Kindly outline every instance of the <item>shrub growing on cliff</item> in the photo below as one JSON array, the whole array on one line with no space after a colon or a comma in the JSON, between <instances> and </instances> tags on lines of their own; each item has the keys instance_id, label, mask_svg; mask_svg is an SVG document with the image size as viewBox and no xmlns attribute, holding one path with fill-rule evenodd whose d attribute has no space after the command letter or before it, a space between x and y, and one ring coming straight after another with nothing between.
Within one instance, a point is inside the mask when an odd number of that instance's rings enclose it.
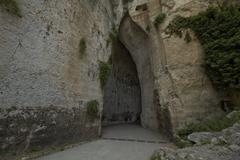
<instances>
[{"instance_id":1,"label":"shrub growing on cliff","mask_svg":"<svg viewBox=\"0 0 240 160\"><path fill-rule=\"evenodd\" d=\"M111 29L113 30L111 31L109 36L112 41L113 41L117 40L119 36L119 32L115 26Z\"/></svg>"},{"instance_id":2,"label":"shrub growing on cliff","mask_svg":"<svg viewBox=\"0 0 240 160\"><path fill-rule=\"evenodd\" d=\"M166 15L165 13L161 13L155 18L154 22L154 25L157 29L162 22L163 24L164 19L165 21Z\"/></svg>"},{"instance_id":3,"label":"shrub growing on cliff","mask_svg":"<svg viewBox=\"0 0 240 160\"><path fill-rule=\"evenodd\" d=\"M209 8L209 9L194 16L186 18L178 16L172 21L168 27L167 32L170 34L175 34L182 38L182 31L189 28L193 30L200 41L204 49L205 53L205 64L207 73L215 86L218 88L227 89L234 89L232 90L240 89L240 28L240 11L236 8L226 8L222 9L214 8Z\"/></svg>"},{"instance_id":4,"label":"shrub growing on cliff","mask_svg":"<svg viewBox=\"0 0 240 160\"><path fill-rule=\"evenodd\" d=\"M87 104L87 114L92 118L97 118L99 110L98 111L99 104L97 100L91 100L93 101L89 101Z\"/></svg>"},{"instance_id":5,"label":"shrub growing on cliff","mask_svg":"<svg viewBox=\"0 0 240 160\"><path fill-rule=\"evenodd\" d=\"M79 52L81 58L85 53L87 48L86 40L83 38L82 38L79 43Z\"/></svg>"},{"instance_id":6,"label":"shrub growing on cliff","mask_svg":"<svg viewBox=\"0 0 240 160\"><path fill-rule=\"evenodd\" d=\"M0 0L0 6L1 6L8 12L13 15L15 15L19 17L21 17L21 13L20 9L16 0Z\"/></svg>"},{"instance_id":7,"label":"shrub growing on cliff","mask_svg":"<svg viewBox=\"0 0 240 160\"><path fill-rule=\"evenodd\" d=\"M112 65L108 63L102 62L100 62L99 65L99 73L100 71L99 76L101 86L102 90L104 88L106 84L112 69Z\"/></svg>"}]
</instances>

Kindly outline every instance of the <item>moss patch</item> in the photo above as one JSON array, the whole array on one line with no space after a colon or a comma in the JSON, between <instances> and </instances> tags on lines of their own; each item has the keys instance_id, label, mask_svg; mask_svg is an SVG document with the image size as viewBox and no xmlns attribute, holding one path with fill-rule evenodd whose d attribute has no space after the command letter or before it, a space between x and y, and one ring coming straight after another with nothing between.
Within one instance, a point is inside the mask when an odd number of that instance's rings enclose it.
<instances>
[{"instance_id":1,"label":"moss patch","mask_svg":"<svg viewBox=\"0 0 240 160\"><path fill-rule=\"evenodd\" d=\"M18 4L16 0L0 0L0 6L1 6L9 13L16 16L21 17L22 17L21 12L21 11Z\"/></svg>"},{"instance_id":2,"label":"moss patch","mask_svg":"<svg viewBox=\"0 0 240 160\"><path fill-rule=\"evenodd\" d=\"M90 117L95 119L96 118L98 117L99 109L98 110L99 104L97 100L91 100L93 101L89 101L87 104L87 113Z\"/></svg>"},{"instance_id":3,"label":"moss patch","mask_svg":"<svg viewBox=\"0 0 240 160\"><path fill-rule=\"evenodd\" d=\"M100 71L99 76L101 86L102 90L104 88L106 84L112 70L112 65L108 63L102 62L100 62L99 65L99 73Z\"/></svg>"}]
</instances>

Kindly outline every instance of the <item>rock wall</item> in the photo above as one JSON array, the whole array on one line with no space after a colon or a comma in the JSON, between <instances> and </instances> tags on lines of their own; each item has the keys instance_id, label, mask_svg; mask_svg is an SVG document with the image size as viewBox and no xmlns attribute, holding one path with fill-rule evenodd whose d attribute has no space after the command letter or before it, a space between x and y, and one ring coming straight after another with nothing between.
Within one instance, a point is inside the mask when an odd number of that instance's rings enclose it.
<instances>
[{"instance_id":1,"label":"rock wall","mask_svg":"<svg viewBox=\"0 0 240 160\"><path fill-rule=\"evenodd\" d=\"M168 133L173 132L173 133L187 124L200 120L208 116L213 116L221 113L220 108L218 95L205 73L203 66L203 58L204 54L200 43L191 31L189 31L194 39L189 43L185 42L184 38L179 38L173 35L167 35L165 31L168 25L176 15L187 16L194 15L206 9L209 5L208 1L180 0L178 1L170 0L164 1L153 0L144 2L148 5L148 10L140 13L134 10L134 6L130 14L130 15L135 23L139 26L146 35L146 41L150 41L147 43L140 43L139 40L137 46L132 45L131 42L127 42L130 47L139 48L146 48L141 52L147 52L147 58L150 59L149 63L150 69L153 75L153 86L150 92L154 100L153 110L158 113L157 118L159 128ZM162 12L166 13L166 18L163 24L156 30L153 24L154 19ZM135 34L131 36L122 41L131 41L131 37L140 37L132 30L132 32L129 24L127 31L133 33L128 33L128 35ZM159 12L152 12L152 7L154 11L156 8L158 3L161 8ZM150 26L147 31L146 26ZM150 4L157 4L153 6Z\"/></svg>"},{"instance_id":2,"label":"rock wall","mask_svg":"<svg viewBox=\"0 0 240 160\"><path fill-rule=\"evenodd\" d=\"M176 123L177 122L181 128L181 126L199 120L204 119L208 115L210 116L215 114L221 113L219 104L220 100L217 93L214 89L210 81L205 73L203 62L204 54L200 43L193 33L190 30L189 32L192 38L192 41L188 43L183 38L179 38L173 35L171 36L165 34L166 27L169 23L176 15L187 16L195 15L201 11L204 11L210 4L206 1L183 0L181 1L175 1L175 6L171 9L165 9L165 13L167 14L167 18L164 23L159 29L163 42L165 50L166 60L166 67L172 80L172 81L176 95L178 95L181 105L180 113L176 113L177 117ZM182 34L184 35L188 32L186 31Z\"/></svg>"},{"instance_id":3,"label":"rock wall","mask_svg":"<svg viewBox=\"0 0 240 160\"><path fill-rule=\"evenodd\" d=\"M1 5L0 16L0 86L0 149L10 149L16 147L26 150L29 146L42 144L68 141L92 138L97 136L101 128L101 122L100 118L93 121L89 121L86 111L86 102L97 99L100 104L99 111L102 112L102 99L103 95L100 86L98 75L98 60L106 61L111 53L111 47L107 47L107 43L112 26L120 18L123 9L122 4L116 1L102 0L53 0L49 1L43 0L32 1L28 0L19 1L22 18L9 14ZM84 55L80 52L81 48L80 40L85 42L85 46ZM114 9L117 11L118 15L113 14Z\"/></svg>"},{"instance_id":4,"label":"rock wall","mask_svg":"<svg viewBox=\"0 0 240 160\"><path fill-rule=\"evenodd\" d=\"M99 76L99 61L107 61L111 54L111 48L109 44L109 35L114 25L118 26L127 8L134 8L139 4L136 0L128 7L128 1L110 0L53 0L49 1L43 0L34 1L26 0L20 0L19 5L21 10L22 18L11 15L2 7L0 7L0 96L0 145L1 149L19 148L25 150L33 145L41 145L59 143L66 141L81 140L96 137L101 131L101 119L103 107L103 92L100 87ZM207 8L208 2L204 0L199 1L191 0L141 0L141 4L146 3L148 8L139 15L132 12L124 17L120 26L120 40L130 53L137 68L141 90L142 113L141 117L143 126L149 128L167 132L169 135L188 123L202 119L209 115L220 112L218 108L219 99L209 80L204 73L203 62L203 52L199 42L192 32L193 41L187 44L183 39L165 34L166 27L175 15L191 16ZM89 118L86 112L86 103L92 100L96 100L100 103L99 110L99 117L93 120ZM167 20L156 30L152 24L153 20L162 11L167 14ZM146 31L148 26L150 30Z\"/></svg>"},{"instance_id":5,"label":"rock wall","mask_svg":"<svg viewBox=\"0 0 240 160\"><path fill-rule=\"evenodd\" d=\"M185 147L180 149L174 149L163 147L155 152L152 159L171 160L180 160L184 159L193 160L202 160L200 159L209 160L236 160L240 159L240 134L239 136L240 128L240 124L239 122L235 122L235 123L222 130L218 132L199 132L193 133L187 136L187 138L192 144L192 146ZM229 114L226 116L230 119L234 117L236 118L239 113L240 112L233 112Z\"/></svg>"}]
</instances>

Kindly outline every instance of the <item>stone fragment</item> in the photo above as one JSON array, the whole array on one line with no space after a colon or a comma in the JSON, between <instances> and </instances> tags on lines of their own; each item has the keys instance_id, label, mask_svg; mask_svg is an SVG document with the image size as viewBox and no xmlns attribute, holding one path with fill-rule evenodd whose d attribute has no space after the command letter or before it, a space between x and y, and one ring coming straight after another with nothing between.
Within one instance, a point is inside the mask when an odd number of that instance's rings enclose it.
<instances>
[{"instance_id":1,"label":"stone fragment","mask_svg":"<svg viewBox=\"0 0 240 160\"><path fill-rule=\"evenodd\" d=\"M210 142L212 138L213 138L217 135L215 133L207 132L200 132L196 133L193 133L191 134L187 137L189 141L190 140L192 142L196 143L198 145L205 143Z\"/></svg>"}]
</instances>

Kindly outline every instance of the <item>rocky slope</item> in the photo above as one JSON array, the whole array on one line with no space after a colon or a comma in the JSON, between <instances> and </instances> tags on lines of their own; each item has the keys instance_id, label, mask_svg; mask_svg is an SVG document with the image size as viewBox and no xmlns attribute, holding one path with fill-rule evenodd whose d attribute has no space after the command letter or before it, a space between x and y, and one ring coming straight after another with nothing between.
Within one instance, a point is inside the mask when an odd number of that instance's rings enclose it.
<instances>
[{"instance_id":1,"label":"rocky slope","mask_svg":"<svg viewBox=\"0 0 240 160\"><path fill-rule=\"evenodd\" d=\"M186 160L184 159L191 160L238 160L240 157L240 122L237 122L231 127L225 129L220 132L204 132L194 133L188 136L188 139L194 143L196 144L192 147L190 147L182 149L175 150L167 148L163 148L157 151L156 152L152 158L152 160ZM227 115L231 117L232 114Z\"/></svg>"}]
</instances>

